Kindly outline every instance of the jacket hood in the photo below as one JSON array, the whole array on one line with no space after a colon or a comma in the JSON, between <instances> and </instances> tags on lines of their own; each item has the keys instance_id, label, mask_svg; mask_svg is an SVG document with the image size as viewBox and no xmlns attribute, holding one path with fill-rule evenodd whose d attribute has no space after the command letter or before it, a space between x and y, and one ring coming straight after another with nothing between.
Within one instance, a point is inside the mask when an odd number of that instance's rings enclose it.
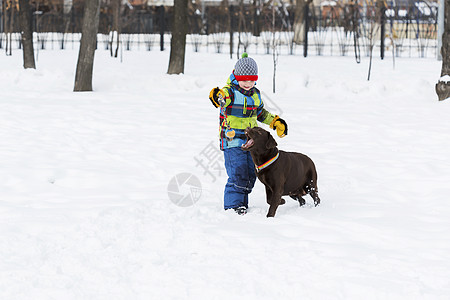
<instances>
[{"instance_id":1,"label":"jacket hood","mask_svg":"<svg viewBox=\"0 0 450 300\"><path fill-rule=\"evenodd\" d=\"M227 82L227 84L232 85L239 86L239 84L234 74L235 73L231 73L231 74L228 79Z\"/></svg>"}]
</instances>

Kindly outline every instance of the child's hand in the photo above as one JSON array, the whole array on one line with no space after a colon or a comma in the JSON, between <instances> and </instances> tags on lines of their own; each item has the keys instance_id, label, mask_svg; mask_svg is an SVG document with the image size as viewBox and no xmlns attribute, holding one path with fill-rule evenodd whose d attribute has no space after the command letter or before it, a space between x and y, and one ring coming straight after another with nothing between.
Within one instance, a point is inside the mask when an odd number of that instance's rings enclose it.
<instances>
[{"instance_id":1,"label":"child's hand","mask_svg":"<svg viewBox=\"0 0 450 300\"><path fill-rule=\"evenodd\" d=\"M223 106L225 103L224 99L225 95L224 91L222 90L218 87L214 88L213 88L210 93L209 98L214 106L216 107Z\"/></svg>"},{"instance_id":2,"label":"child's hand","mask_svg":"<svg viewBox=\"0 0 450 300\"><path fill-rule=\"evenodd\" d=\"M288 131L288 127L286 122L277 115L273 120L270 125L270 128L277 131L277 135L281 138L287 135Z\"/></svg>"}]
</instances>

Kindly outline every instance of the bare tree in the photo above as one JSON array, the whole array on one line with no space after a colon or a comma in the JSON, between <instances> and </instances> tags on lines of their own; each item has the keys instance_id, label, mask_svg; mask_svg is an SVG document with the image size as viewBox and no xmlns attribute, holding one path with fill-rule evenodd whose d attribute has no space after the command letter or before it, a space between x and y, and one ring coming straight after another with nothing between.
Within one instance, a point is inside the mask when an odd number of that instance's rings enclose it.
<instances>
[{"instance_id":1,"label":"bare tree","mask_svg":"<svg viewBox=\"0 0 450 300\"><path fill-rule=\"evenodd\" d=\"M3 16L2 22L3 30L6 36L4 37L6 38L5 43L5 51L7 56L11 56L12 54L12 36L14 25L15 17L14 19L16 5L14 5L10 2L2 1L2 8Z\"/></svg>"},{"instance_id":2,"label":"bare tree","mask_svg":"<svg viewBox=\"0 0 450 300\"><path fill-rule=\"evenodd\" d=\"M450 0L445 0L444 7L445 5L444 12L444 29L442 39L442 45L441 50L442 60L441 77L435 87L436 92L438 96L439 101L445 100L450 97L450 79L446 78L450 75L450 19Z\"/></svg>"},{"instance_id":3,"label":"bare tree","mask_svg":"<svg viewBox=\"0 0 450 300\"><path fill-rule=\"evenodd\" d=\"M167 74L177 74L184 73L185 51L186 44L187 24L187 18L188 0L174 0L174 18L172 30L171 47L170 54L170 58L168 70Z\"/></svg>"},{"instance_id":4,"label":"bare tree","mask_svg":"<svg viewBox=\"0 0 450 300\"><path fill-rule=\"evenodd\" d=\"M120 32L120 16L121 0L113 0L111 1L112 7L112 13L113 19L110 38L110 52L112 57L118 57L119 44ZM114 47L114 39L116 39L115 50L113 49Z\"/></svg>"},{"instance_id":5,"label":"bare tree","mask_svg":"<svg viewBox=\"0 0 450 300\"><path fill-rule=\"evenodd\" d=\"M304 42L305 32L305 18L308 17L304 15L305 11L305 6L309 6L312 2L312 0L296 0L295 14L294 25L294 41L296 44L300 44Z\"/></svg>"},{"instance_id":6,"label":"bare tree","mask_svg":"<svg viewBox=\"0 0 450 300\"><path fill-rule=\"evenodd\" d=\"M277 92L276 91L276 70L278 61L279 51L279 44L280 42L278 37L277 39L276 27L275 29L276 21L276 11L278 3L274 0L273 2L272 0L272 44L273 64L273 93Z\"/></svg>"},{"instance_id":7,"label":"bare tree","mask_svg":"<svg viewBox=\"0 0 450 300\"><path fill-rule=\"evenodd\" d=\"M379 34L380 39L384 40L384 30L381 30L384 25L383 19L385 15L385 5L384 1L379 1L377 2L371 2L371 9L367 11L366 22L366 30L365 34L368 42L367 47L368 52L369 56L369 64L368 75L367 80L370 81L371 72L372 68L373 56L373 51L376 42L376 38ZM380 51L381 53L381 57L383 60L384 53L383 55L384 49ZM380 47L383 48L384 43L380 43Z\"/></svg>"},{"instance_id":8,"label":"bare tree","mask_svg":"<svg viewBox=\"0 0 450 300\"><path fill-rule=\"evenodd\" d=\"M23 65L25 69L30 68L36 69L35 62L33 45L32 20L32 16L29 4L29 0L19 0L19 15L21 31L21 38L23 49L23 61L24 61Z\"/></svg>"},{"instance_id":9,"label":"bare tree","mask_svg":"<svg viewBox=\"0 0 450 300\"><path fill-rule=\"evenodd\" d=\"M378 24L376 23L374 18L368 18L368 24L367 37L368 41L369 57L369 67L368 72L367 81L370 81L371 72L372 68L373 54L373 49L375 45L375 36Z\"/></svg>"},{"instance_id":10,"label":"bare tree","mask_svg":"<svg viewBox=\"0 0 450 300\"><path fill-rule=\"evenodd\" d=\"M74 91L92 91L92 81L94 57L97 41L97 36L99 20L99 16L100 0L86 0L85 3L84 14L82 28L82 33L75 80Z\"/></svg>"}]
</instances>

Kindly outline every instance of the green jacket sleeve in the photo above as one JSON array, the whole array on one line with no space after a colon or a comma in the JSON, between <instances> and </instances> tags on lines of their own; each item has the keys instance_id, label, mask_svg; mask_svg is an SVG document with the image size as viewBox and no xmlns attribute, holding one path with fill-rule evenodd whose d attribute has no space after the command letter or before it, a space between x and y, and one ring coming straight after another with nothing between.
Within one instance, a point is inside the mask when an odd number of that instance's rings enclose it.
<instances>
[{"instance_id":1,"label":"green jacket sleeve","mask_svg":"<svg viewBox=\"0 0 450 300\"><path fill-rule=\"evenodd\" d=\"M258 115L257 119L258 121L268 125L270 125L276 115L273 114L268 111L264 108L264 104L262 100L261 99L261 103L257 110Z\"/></svg>"},{"instance_id":2,"label":"green jacket sleeve","mask_svg":"<svg viewBox=\"0 0 450 300\"><path fill-rule=\"evenodd\" d=\"M230 94L233 92L230 92L230 88L228 85L222 88L222 90L223 90L225 94L224 101L225 99L225 103L224 107L226 107L230 105L232 101L233 95Z\"/></svg>"}]
</instances>

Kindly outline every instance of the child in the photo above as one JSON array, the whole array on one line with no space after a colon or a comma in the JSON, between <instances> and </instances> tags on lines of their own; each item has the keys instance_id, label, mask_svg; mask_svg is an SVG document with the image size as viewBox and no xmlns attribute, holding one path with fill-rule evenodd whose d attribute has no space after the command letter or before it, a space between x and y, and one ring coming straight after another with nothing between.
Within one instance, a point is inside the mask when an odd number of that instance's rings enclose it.
<instances>
[{"instance_id":1,"label":"child","mask_svg":"<svg viewBox=\"0 0 450 300\"><path fill-rule=\"evenodd\" d=\"M258 70L256 62L245 53L243 53L242 58L238 60L232 73L227 81L227 85L223 89L215 88L211 90L209 97L212 103L216 108L220 106L220 124L221 128L220 139L220 148L224 151L225 165L228 176L229 177L225 187L224 196L224 209L234 209L237 213L241 215L245 214L248 207L248 194L251 192L256 180L255 167L249 151L244 151L240 148L246 141L246 137L244 131L247 127L257 127L257 121L267 124L273 129L276 130L279 137L284 137L287 133L287 125L284 120L264 109L264 105L259 91L255 86L258 76Z\"/></svg>"}]
</instances>

